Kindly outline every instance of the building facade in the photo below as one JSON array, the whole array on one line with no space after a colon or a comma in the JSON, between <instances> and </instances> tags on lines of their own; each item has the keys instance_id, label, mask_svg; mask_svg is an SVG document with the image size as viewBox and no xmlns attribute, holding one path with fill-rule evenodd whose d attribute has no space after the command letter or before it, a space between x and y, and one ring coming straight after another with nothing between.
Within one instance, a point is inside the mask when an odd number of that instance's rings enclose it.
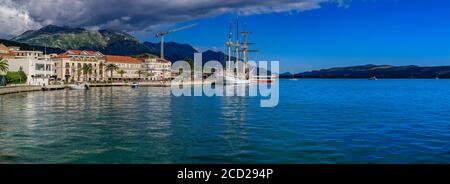
<instances>
[{"instance_id":1,"label":"building facade","mask_svg":"<svg viewBox=\"0 0 450 184\"><path fill-rule=\"evenodd\" d=\"M105 62L103 53L93 51L77 50L70 50L63 53L52 57L52 61L54 61L56 70L57 80L60 80L68 82L73 82L96 81L102 81L106 80L105 76L104 67ZM90 65L92 69L90 72L86 72L82 69L84 65Z\"/></svg>"},{"instance_id":2,"label":"building facade","mask_svg":"<svg viewBox=\"0 0 450 184\"><path fill-rule=\"evenodd\" d=\"M164 59L158 58L147 58L149 59L145 59L143 65L142 64L143 69L146 73L147 77L146 78L150 80L154 80L157 81L162 80L166 80L172 78L171 73L172 75L171 68L171 62Z\"/></svg>"},{"instance_id":3,"label":"building facade","mask_svg":"<svg viewBox=\"0 0 450 184\"><path fill-rule=\"evenodd\" d=\"M5 45L0 43L0 58L7 59L14 58L10 50L10 47L5 46Z\"/></svg>"},{"instance_id":4,"label":"building facade","mask_svg":"<svg viewBox=\"0 0 450 184\"><path fill-rule=\"evenodd\" d=\"M23 71L27 76L27 85L49 85L50 81L56 78L55 71L54 62L44 55L43 52L37 51L30 51L14 50L9 53L13 56L8 59L9 68L8 70L12 72Z\"/></svg>"},{"instance_id":5,"label":"building facade","mask_svg":"<svg viewBox=\"0 0 450 184\"><path fill-rule=\"evenodd\" d=\"M5 46L5 45L0 43L0 56L3 55L8 55L9 53L9 48Z\"/></svg>"},{"instance_id":6,"label":"building facade","mask_svg":"<svg viewBox=\"0 0 450 184\"><path fill-rule=\"evenodd\" d=\"M144 79L146 75L143 75L143 71L140 75L138 71L142 71L142 66L143 60L127 56L122 56L106 55L104 59L105 59L106 65L111 64L115 64L119 69L113 72L112 80L135 80ZM111 78L111 72L109 71L105 71L108 78ZM120 73L121 69L123 72L123 74Z\"/></svg>"}]
</instances>

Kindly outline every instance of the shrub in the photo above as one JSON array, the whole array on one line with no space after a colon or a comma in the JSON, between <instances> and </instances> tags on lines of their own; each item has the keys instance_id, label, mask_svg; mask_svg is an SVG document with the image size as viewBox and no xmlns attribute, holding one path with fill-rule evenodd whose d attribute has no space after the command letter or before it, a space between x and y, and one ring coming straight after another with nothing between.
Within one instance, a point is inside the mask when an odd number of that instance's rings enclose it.
<instances>
[{"instance_id":1,"label":"shrub","mask_svg":"<svg viewBox=\"0 0 450 184\"><path fill-rule=\"evenodd\" d=\"M7 72L6 76L5 76L7 85L8 84L22 84L26 83L27 79L27 78L26 74L22 71L17 71L19 72Z\"/></svg>"}]
</instances>

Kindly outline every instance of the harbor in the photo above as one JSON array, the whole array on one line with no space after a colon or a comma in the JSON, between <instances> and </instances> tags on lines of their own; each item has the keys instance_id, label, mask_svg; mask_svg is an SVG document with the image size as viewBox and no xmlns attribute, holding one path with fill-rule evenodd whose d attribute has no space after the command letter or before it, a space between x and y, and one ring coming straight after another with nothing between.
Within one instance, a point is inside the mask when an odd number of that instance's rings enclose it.
<instances>
[{"instance_id":1,"label":"harbor","mask_svg":"<svg viewBox=\"0 0 450 184\"><path fill-rule=\"evenodd\" d=\"M103 87L93 87L87 91L67 90L41 91L0 95L0 163L181 163L284 163L288 164L303 163L448 163L450 159L446 152L450 151L448 130L442 128L450 119L445 113L450 110L448 102L450 98L450 80L421 80L399 79L371 81L364 79L304 79L296 81L280 79L280 104L273 108L259 108L259 97L173 97L168 87L142 87L134 89L129 86Z\"/></svg>"}]
</instances>

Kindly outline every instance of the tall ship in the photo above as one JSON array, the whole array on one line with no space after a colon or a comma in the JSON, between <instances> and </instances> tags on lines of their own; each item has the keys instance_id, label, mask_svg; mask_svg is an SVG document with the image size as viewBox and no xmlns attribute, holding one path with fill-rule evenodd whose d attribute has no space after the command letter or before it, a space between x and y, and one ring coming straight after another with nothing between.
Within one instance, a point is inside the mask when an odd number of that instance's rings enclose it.
<instances>
[{"instance_id":1,"label":"tall ship","mask_svg":"<svg viewBox=\"0 0 450 184\"><path fill-rule=\"evenodd\" d=\"M237 16L236 18L235 41L232 40L233 36L232 29L233 31L231 20L230 23L230 30L228 35L228 39L226 43L228 50L228 59L226 64L226 68L224 74L224 82L227 84L246 84L262 82L270 83L273 82L273 78L270 76L264 76L254 75L256 68L248 68L248 52L258 52L255 50L250 50L248 45L255 44L248 42L248 36L251 32L244 31L239 33L239 21ZM243 38L243 42L240 42L240 33ZM234 48L234 59L233 61L232 54ZM240 59L240 55L242 52L242 59Z\"/></svg>"}]
</instances>

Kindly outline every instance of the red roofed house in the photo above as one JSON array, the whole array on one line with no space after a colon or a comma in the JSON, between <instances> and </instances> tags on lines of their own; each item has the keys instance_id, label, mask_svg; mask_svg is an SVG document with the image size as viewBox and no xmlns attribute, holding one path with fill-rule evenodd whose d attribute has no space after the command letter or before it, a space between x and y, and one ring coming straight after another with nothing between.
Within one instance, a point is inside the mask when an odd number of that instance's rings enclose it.
<instances>
[{"instance_id":1,"label":"red roofed house","mask_svg":"<svg viewBox=\"0 0 450 184\"><path fill-rule=\"evenodd\" d=\"M140 79L144 79L146 76L143 74L142 69L143 60L127 56L122 56L106 55L104 58L105 62L106 65L111 63L117 65L120 69L116 71L113 71L112 79L115 80L119 80ZM106 71L106 76L111 79L110 72L110 71ZM122 72L123 70L123 74L119 74Z\"/></svg>"},{"instance_id":2,"label":"red roofed house","mask_svg":"<svg viewBox=\"0 0 450 184\"><path fill-rule=\"evenodd\" d=\"M9 48L4 45L0 43L0 56L1 58L5 58L10 57L10 55Z\"/></svg>"},{"instance_id":3,"label":"red roofed house","mask_svg":"<svg viewBox=\"0 0 450 184\"><path fill-rule=\"evenodd\" d=\"M104 63L104 55L100 52L80 50L69 50L64 53L55 56L51 58L55 63L57 76L58 80L65 80L66 82L70 82L79 81L77 82L86 81L102 81L106 79L104 75L104 69L102 66ZM92 65L92 71L87 73L83 73L82 67L85 65Z\"/></svg>"}]
</instances>

